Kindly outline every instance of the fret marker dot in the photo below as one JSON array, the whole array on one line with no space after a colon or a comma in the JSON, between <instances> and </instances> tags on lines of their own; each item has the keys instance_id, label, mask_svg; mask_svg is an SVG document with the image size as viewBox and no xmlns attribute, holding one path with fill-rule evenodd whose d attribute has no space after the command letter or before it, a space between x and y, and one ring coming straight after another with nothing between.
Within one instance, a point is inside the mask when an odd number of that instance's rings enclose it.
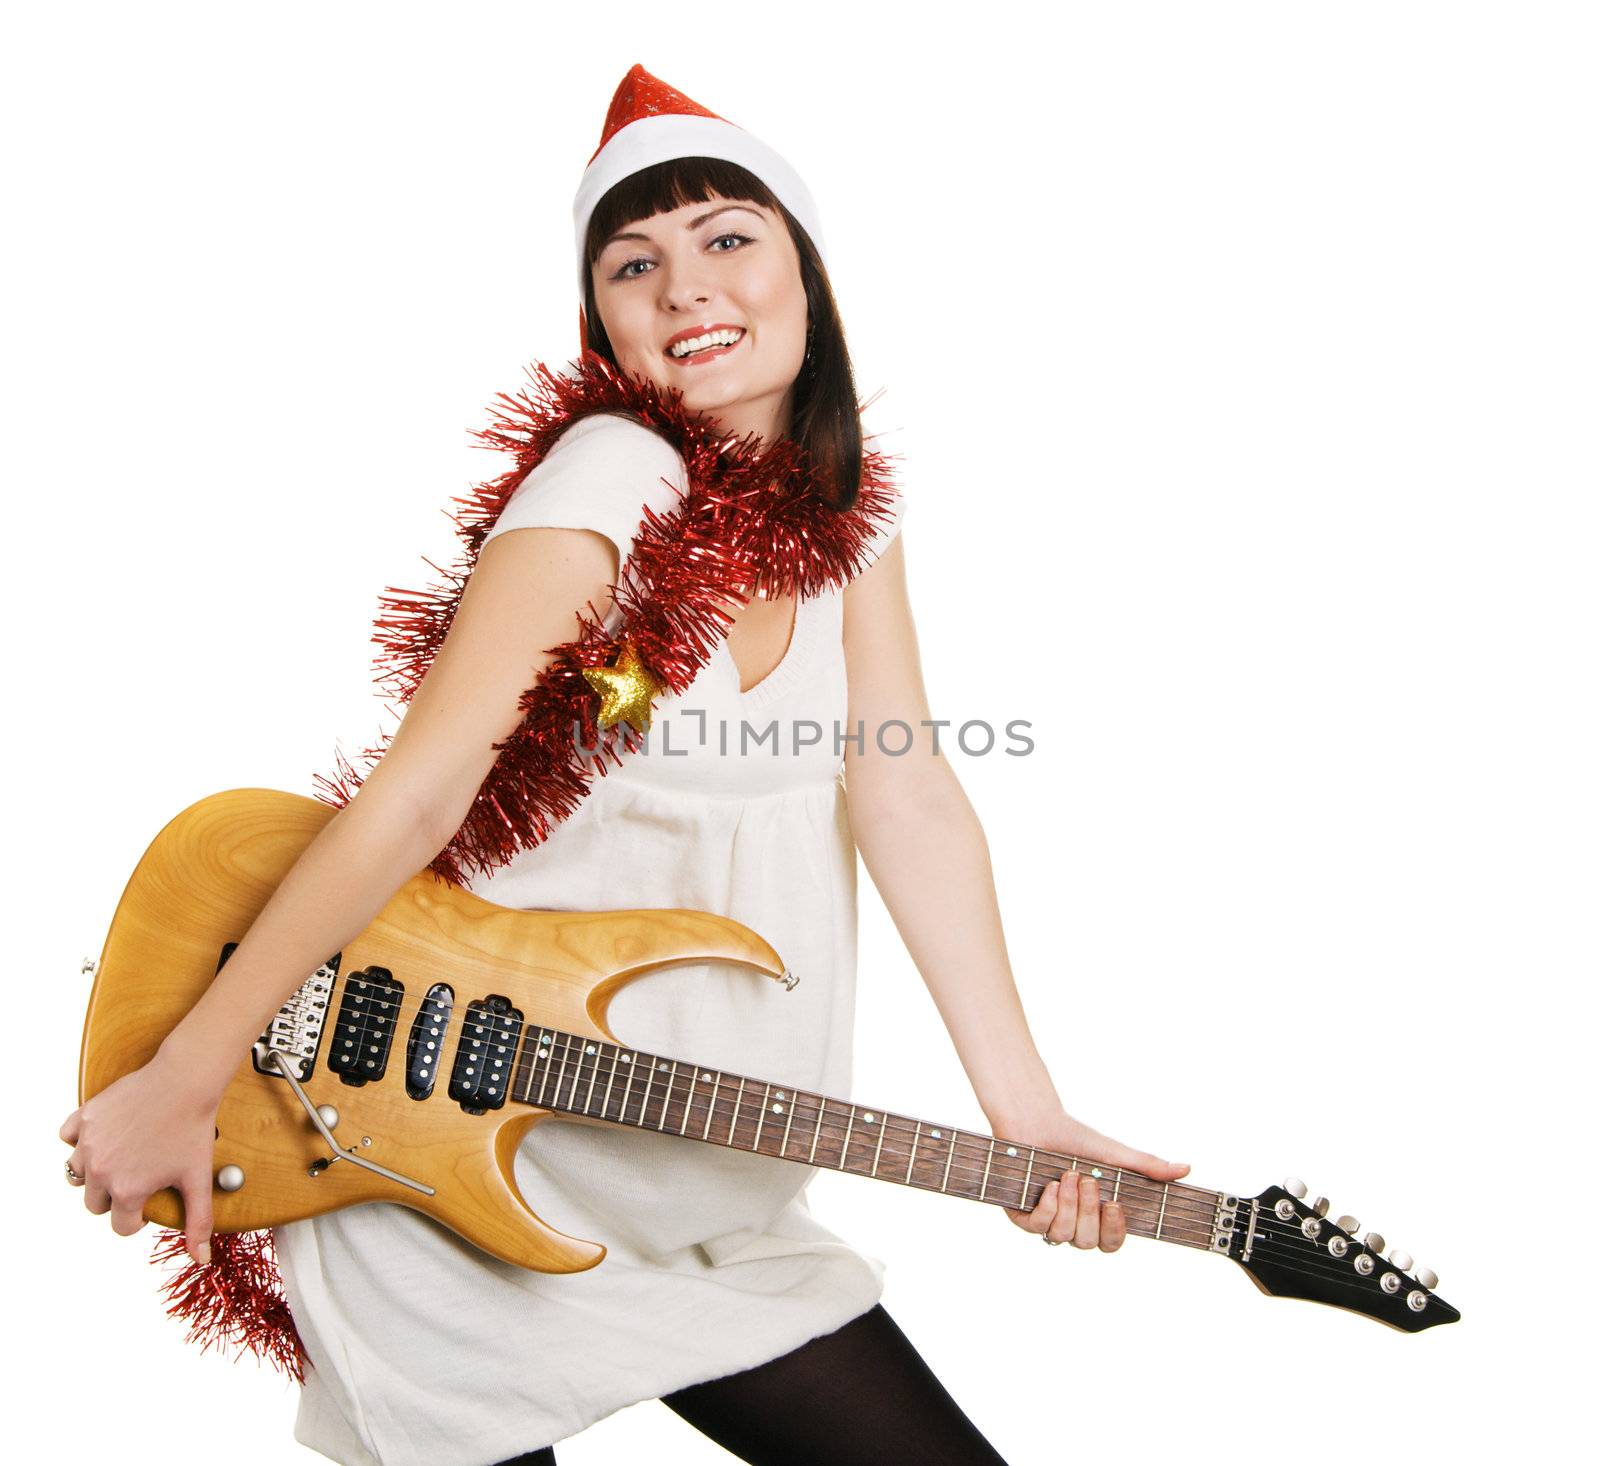
<instances>
[{"instance_id":1,"label":"fret marker dot","mask_svg":"<svg viewBox=\"0 0 1600 1466\"><path fill-rule=\"evenodd\" d=\"M1006 1152L1007 1156L1016 1156L1018 1153L1016 1147L1012 1146L1008 1146Z\"/></svg>"},{"instance_id":2,"label":"fret marker dot","mask_svg":"<svg viewBox=\"0 0 1600 1466\"><path fill-rule=\"evenodd\" d=\"M624 1054L622 1057L622 1063L632 1063L632 1055Z\"/></svg>"},{"instance_id":3,"label":"fret marker dot","mask_svg":"<svg viewBox=\"0 0 1600 1466\"><path fill-rule=\"evenodd\" d=\"M588 1045L584 1051L589 1054L593 1054L597 1051L593 1045Z\"/></svg>"},{"instance_id":4,"label":"fret marker dot","mask_svg":"<svg viewBox=\"0 0 1600 1466\"><path fill-rule=\"evenodd\" d=\"M776 1099L782 1100L786 1098L785 1093L780 1090L776 1092Z\"/></svg>"},{"instance_id":5,"label":"fret marker dot","mask_svg":"<svg viewBox=\"0 0 1600 1466\"><path fill-rule=\"evenodd\" d=\"M772 1107L773 1113L783 1113L783 1105L780 1103L773 1103Z\"/></svg>"},{"instance_id":6,"label":"fret marker dot","mask_svg":"<svg viewBox=\"0 0 1600 1466\"><path fill-rule=\"evenodd\" d=\"M942 1132L937 1129L931 1131L932 1137L936 1139L938 1138L942 1138Z\"/></svg>"},{"instance_id":7,"label":"fret marker dot","mask_svg":"<svg viewBox=\"0 0 1600 1466\"><path fill-rule=\"evenodd\" d=\"M700 1077L702 1081L709 1080L713 1077L710 1072L703 1072Z\"/></svg>"},{"instance_id":8,"label":"fret marker dot","mask_svg":"<svg viewBox=\"0 0 1600 1466\"><path fill-rule=\"evenodd\" d=\"M1102 1171L1098 1168L1092 1168L1090 1173L1092 1177L1099 1178L1103 1175Z\"/></svg>"},{"instance_id":9,"label":"fret marker dot","mask_svg":"<svg viewBox=\"0 0 1600 1466\"><path fill-rule=\"evenodd\" d=\"M863 1118L864 1118L865 1123L870 1124L874 1122L875 1117L873 1112L866 1112Z\"/></svg>"}]
</instances>

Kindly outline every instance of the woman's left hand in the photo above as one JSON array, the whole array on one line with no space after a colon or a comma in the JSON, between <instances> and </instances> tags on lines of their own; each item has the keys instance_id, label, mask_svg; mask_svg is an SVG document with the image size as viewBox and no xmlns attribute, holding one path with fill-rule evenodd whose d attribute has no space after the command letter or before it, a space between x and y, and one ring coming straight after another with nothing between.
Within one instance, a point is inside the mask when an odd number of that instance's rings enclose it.
<instances>
[{"instance_id":1,"label":"woman's left hand","mask_svg":"<svg viewBox=\"0 0 1600 1466\"><path fill-rule=\"evenodd\" d=\"M1126 1237L1126 1216L1120 1202L1101 1200L1099 1180L1083 1171L1066 1173L1045 1187L1037 1206L1031 1211L1007 1211L1007 1216L1018 1226L1054 1243L1067 1242L1080 1249L1115 1252ZM1027 1135L1029 1145L1141 1174L1162 1182L1179 1180L1190 1167L1135 1150L1097 1131L1061 1111L1059 1117L1042 1125L1000 1128Z\"/></svg>"}]
</instances>

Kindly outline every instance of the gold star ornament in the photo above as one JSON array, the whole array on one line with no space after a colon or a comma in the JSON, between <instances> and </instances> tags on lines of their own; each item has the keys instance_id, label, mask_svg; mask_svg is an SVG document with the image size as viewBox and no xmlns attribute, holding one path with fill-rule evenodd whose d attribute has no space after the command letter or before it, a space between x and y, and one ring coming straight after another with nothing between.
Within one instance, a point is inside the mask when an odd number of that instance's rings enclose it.
<instances>
[{"instance_id":1,"label":"gold star ornament","mask_svg":"<svg viewBox=\"0 0 1600 1466\"><path fill-rule=\"evenodd\" d=\"M624 640L614 667L582 669L584 678L602 697L597 717L600 728L608 728L624 720L638 732L647 732L651 726L653 700L660 693L661 685L645 668L632 642Z\"/></svg>"}]
</instances>

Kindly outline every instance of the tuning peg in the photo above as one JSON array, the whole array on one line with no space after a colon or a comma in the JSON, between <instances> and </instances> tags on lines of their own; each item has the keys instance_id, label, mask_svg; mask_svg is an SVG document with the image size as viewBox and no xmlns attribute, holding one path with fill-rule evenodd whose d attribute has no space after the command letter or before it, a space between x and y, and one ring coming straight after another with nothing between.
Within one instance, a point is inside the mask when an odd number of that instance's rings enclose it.
<instances>
[{"instance_id":1,"label":"tuning peg","mask_svg":"<svg viewBox=\"0 0 1600 1466\"><path fill-rule=\"evenodd\" d=\"M1389 1254L1389 1259L1399 1270L1409 1273L1413 1266L1413 1259L1406 1253L1396 1248L1391 1250Z\"/></svg>"},{"instance_id":2,"label":"tuning peg","mask_svg":"<svg viewBox=\"0 0 1600 1466\"><path fill-rule=\"evenodd\" d=\"M1381 1256L1385 1246L1385 1240L1380 1233L1368 1230L1363 1240L1366 1247L1373 1253Z\"/></svg>"},{"instance_id":3,"label":"tuning peg","mask_svg":"<svg viewBox=\"0 0 1600 1466\"><path fill-rule=\"evenodd\" d=\"M1429 1291L1437 1290L1438 1276L1432 1270L1425 1268L1419 1268L1414 1275L1419 1283Z\"/></svg>"},{"instance_id":4,"label":"tuning peg","mask_svg":"<svg viewBox=\"0 0 1600 1466\"><path fill-rule=\"evenodd\" d=\"M1326 1216L1330 1206L1329 1199L1323 1196L1319 1196L1309 1203L1309 1210L1319 1218Z\"/></svg>"},{"instance_id":5,"label":"tuning peg","mask_svg":"<svg viewBox=\"0 0 1600 1466\"><path fill-rule=\"evenodd\" d=\"M1302 1199L1306 1196L1307 1190L1306 1184L1297 1178L1292 1176L1285 1179L1282 1185L1283 1190L1298 1199Z\"/></svg>"},{"instance_id":6,"label":"tuning peg","mask_svg":"<svg viewBox=\"0 0 1600 1466\"><path fill-rule=\"evenodd\" d=\"M1342 1215L1337 1219L1336 1224L1342 1231L1351 1236L1355 1235L1359 1228L1359 1222L1354 1216Z\"/></svg>"}]
</instances>

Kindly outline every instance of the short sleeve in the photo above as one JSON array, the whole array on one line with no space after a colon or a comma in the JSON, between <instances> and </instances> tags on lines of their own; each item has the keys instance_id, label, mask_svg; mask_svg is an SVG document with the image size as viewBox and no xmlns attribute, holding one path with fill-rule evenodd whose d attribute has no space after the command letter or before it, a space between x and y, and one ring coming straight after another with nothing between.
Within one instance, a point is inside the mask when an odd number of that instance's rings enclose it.
<instances>
[{"instance_id":1,"label":"short sleeve","mask_svg":"<svg viewBox=\"0 0 1600 1466\"><path fill-rule=\"evenodd\" d=\"M616 545L620 566L627 558L647 505L659 515L673 510L687 487L682 455L663 437L637 420L613 414L590 414L564 430L510 496L483 543L514 529L545 527L595 530Z\"/></svg>"},{"instance_id":2,"label":"short sleeve","mask_svg":"<svg viewBox=\"0 0 1600 1466\"><path fill-rule=\"evenodd\" d=\"M889 549L899 534L905 513L905 497L903 489L896 485L891 508L892 517L886 520L873 520L873 533L868 541L862 565L862 570L869 568Z\"/></svg>"}]
</instances>

